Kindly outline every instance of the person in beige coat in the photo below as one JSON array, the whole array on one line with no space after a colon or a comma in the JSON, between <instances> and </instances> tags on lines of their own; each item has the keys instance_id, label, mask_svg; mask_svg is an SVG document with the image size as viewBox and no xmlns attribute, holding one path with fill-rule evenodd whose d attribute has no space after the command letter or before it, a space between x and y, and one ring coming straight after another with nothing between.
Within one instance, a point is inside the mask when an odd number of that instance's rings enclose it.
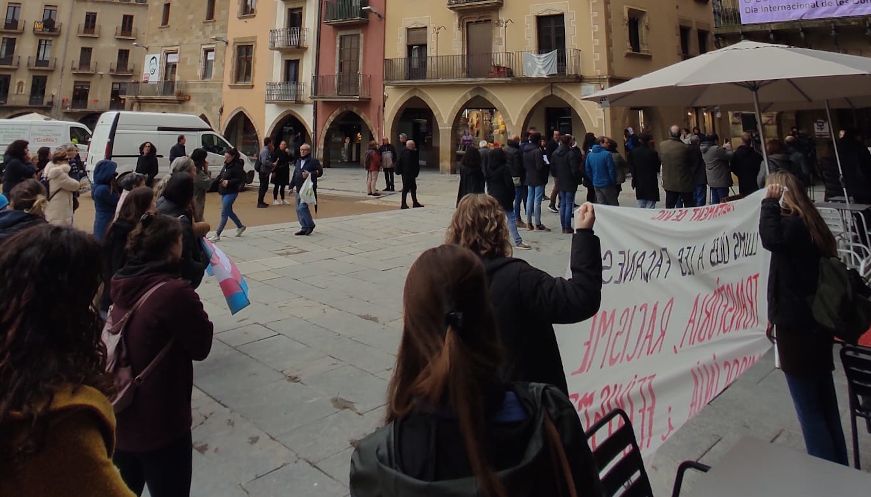
<instances>
[{"instance_id":1,"label":"person in beige coat","mask_svg":"<svg viewBox=\"0 0 871 497\"><path fill-rule=\"evenodd\" d=\"M73 226L74 205L73 193L80 190L80 182L69 176L70 167L65 150L59 149L53 154L52 161L45 169L45 177L48 181L49 201L45 213L46 220L53 225Z\"/></svg>"}]
</instances>

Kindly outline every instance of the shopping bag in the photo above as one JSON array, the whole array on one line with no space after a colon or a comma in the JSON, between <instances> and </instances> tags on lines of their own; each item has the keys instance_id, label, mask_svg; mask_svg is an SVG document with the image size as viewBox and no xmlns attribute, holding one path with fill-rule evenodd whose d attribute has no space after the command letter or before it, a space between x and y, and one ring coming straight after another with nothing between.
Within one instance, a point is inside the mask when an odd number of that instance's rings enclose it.
<instances>
[{"instance_id":1,"label":"shopping bag","mask_svg":"<svg viewBox=\"0 0 871 497\"><path fill-rule=\"evenodd\" d=\"M300 202L307 204L312 206L317 205L316 195L314 189L314 184L310 175L305 181L299 193L300 197Z\"/></svg>"},{"instance_id":2,"label":"shopping bag","mask_svg":"<svg viewBox=\"0 0 871 497\"><path fill-rule=\"evenodd\" d=\"M200 240L204 250L209 259L209 264L206 270L209 276L215 276L218 281L232 315L237 313L250 305L249 292L247 283L235 264L223 251L210 241L204 238Z\"/></svg>"}]
</instances>

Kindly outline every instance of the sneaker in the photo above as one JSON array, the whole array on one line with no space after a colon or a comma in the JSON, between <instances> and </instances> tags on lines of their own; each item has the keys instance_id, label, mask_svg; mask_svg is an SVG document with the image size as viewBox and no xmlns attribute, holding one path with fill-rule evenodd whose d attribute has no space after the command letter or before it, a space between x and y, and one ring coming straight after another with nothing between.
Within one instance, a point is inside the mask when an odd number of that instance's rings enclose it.
<instances>
[{"instance_id":1,"label":"sneaker","mask_svg":"<svg viewBox=\"0 0 871 497\"><path fill-rule=\"evenodd\" d=\"M423 208L424 206L423 204L417 203L418 204L413 204L412 208Z\"/></svg>"},{"instance_id":2,"label":"sneaker","mask_svg":"<svg viewBox=\"0 0 871 497\"><path fill-rule=\"evenodd\" d=\"M281 205L289 205L289 204L285 199L281 199L281 202L280 200Z\"/></svg>"},{"instance_id":3,"label":"sneaker","mask_svg":"<svg viewBox=\"0 0 871 497\"><path fill-rule=\"evenodd\" d=\"M220 235L214 235L210 237L208 237L208 240L215 243L222 241Z\"/></svg>"},{"instance_id":4,"label":"sneaker","mask_svg":"<svg viewBox=\"0 0 871 497\"><path fill-rule=\"evenodd\" d=\"M237 228L235 237L241 237L244 232L245 232L247 228L246 226L241 226L243 227Z\"/></svg>"},{"instance_id":5,"label":"sneaker","mask_svg":"<svg viewBox=\"0 0 871 497\"><path fill-rule=\"evenodd\" d=\"M280 201L277 199L275 199L272 204L273 205L281 205L282 203L282 201Z\"/></svg>"},{"instance_id":6,"label":"sneaker","mask_svg":"<svg viewBox=\"0 0 871 497\"><path fill-rule=\"evenodd\" d=\"M547 209L552 213L558 214L560 212L553 206L548 206L548 208Z\"/></svg>"},{"instance_id":7,"label":"sneaker","mask_svg":"<svg viewBox=\"0 0 871 497\"><path fill-rule=\"evenodd\" d=\"M530 250L531 248L531 246L523 242L519 242L521 243L516 244L515 248L519 250Z\"/></svg>"},{"instance_id":8,"label":"sneaker","mask_svg":"<svg viewBox=\"0 0 871 497\"><path fill-rule=\"evenodd\" d=\"M409 209L409 206L407 205L403 205L405 204L401 205L401 209Z\"/></svg>"},{"instance_id":9,"label":"sneaker","mask_svg":"<svg viewBox=\"0 0 871 497\"><path fill-rule=\"evenodd\" d=\"M552 230L542 225L537 225L536 228L537 232L538 231L550 232Z\"/></svg>"},{"instance_id":10,"label":"sneaker","mask_svg":"<svg viewBox=\"0 0 871 497\"><path fill-rule=\"evenodd\" d=\"M269 206L268 204L264 203L258 203L257 206L257 208L268 208Z\"/></svg>"}]
</instances>

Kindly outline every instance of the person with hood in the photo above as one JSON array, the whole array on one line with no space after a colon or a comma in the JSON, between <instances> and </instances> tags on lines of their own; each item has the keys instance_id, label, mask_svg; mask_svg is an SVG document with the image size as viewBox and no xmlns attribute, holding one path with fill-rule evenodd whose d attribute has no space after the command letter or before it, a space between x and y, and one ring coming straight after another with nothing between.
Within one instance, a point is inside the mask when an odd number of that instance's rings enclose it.
<instances>
[{"instance_id":1,"label":"person with hood","mask_svg":"<svg viewBox=\"0 0 871 497\"><path fill-rule=\"evenodd\" d=\"M193 206L194 182L191 176L185 172L179 172L173 174L168 180L162 196L158 199L156 204L157 212L178 219L182 229L183 237L182 254L179 263L179 274L195 288L199 286L203 278L208 261L199 241L210 230L207 223L193 221Z\"/></svg>"},{"instance_id":2,"label":"person with hood","mask_svg":"<svg viewBox=\"0 0 871 497\"><path fill-rule=\"evenodd\" d=\"M45 190L41 183L34 179L29 179L16 185L10 194L9 203L10 208L0 211L0 245L7 239L24 230L45 223L44 212L48 202Z\"/></svg>"},{"instance_id":3,"label":"person with hood","mask_svg":"<svg viewBox=\"0 0 871 497\"><path fill-rule=\"evenodd\" d=\"M37 170L31 163L31 158L28 146L29 142L25 140L15 140L7 146L4 156L3 184L2 193L8 196L11 191L17 184L22 182L27 179L35 178Z\"/></svg>"},{"instance_id":4,"label":"person with hood","mask_svg":"<svg viewBox=\"0 0 871 497\"><path fill-rule=\"evenodd\" d=\"M657 204L660 200L659 177L661 166L661 161L658 154L653 147L653 137L646 133L640 136L637 146L629 153L628 160L629 169L632 177L631 187L635 190L639 208L655 209Z\"/></svg>"},{"instance_id":5,"label":"person with hood","mask_svg":"<svg viewBox=\"0 0 871 497\"><path fill-rule=\"evenodd\" d=\"M413 140L406 140L404 149L400 154L395 173L400 175L402 179L402 190L401 209L408 209L407 197L410 192L412 199L412 208L421 208L425 206L419 202L417 196L417 179L420 173L419 154L416 144Z\"/></svg>"},{"instance_id":6,"label":"person with hood","mask_svg":"<svg viewBox=\"0 0 871 497\"><path fill-rule=\"evenodd\" d=\"M194 164L196 171L195 184L194 207L193 215L196 222L204 222L204 211L206 200L206 195L211 188L212 180L211 174L208 168L208 154L205 149L199 148L193 151L190 157Z\"/></svg>"},{"instance_id":7,"label":"person with hood","mask_svg":"<svg viewBox=\"0 0 871 497\"><path fill-rule=\"evenodd\" d=\"M684 208L694 207L695 201L694 195L695 185L695 179L693 167L694 162L687 144L682 141L681 134L681 128L674 124L669 131L669 138L659 144L659 154L662 161L662 179L663 187L666 192L666 209L674 209L677 205L681 200Z\"/></svg>"},{"instance_id":8,"label":"person with hood","mask_svg":"<svg viewBox=\"0 0 871 497\"><path fill-rule=\"evenodd\" d=\"M747 132L743 132L741 139L742 143L733 153L730 163L730 170L738 177L739 193L742 197L750 195L759 189L758 178L763 160L763 156L753 148L753 136Z\"/></svg>"},{"instance_id":9,"label":"person with hood","mask_svg":"<svg viewBox=\"0 0 871 497\"><path fill-rule=\"evenodd\" d=\"M403 333L387 397L387 425L360 441L351 458L350 493L356 497L390 497L426 495L430 497L501 496L514 495L603 497L603 490L597 468L575 408L564 392L548 384L515 382L500 375L504 365L497 317L488 294L487 275L479 254L457 245L445 245L425 251L410 268L405 287ZM483 195L469 195L461 204L480 198L488 198L505 231L503 211L495 200Z\"/></svg>"},{"instance_id":10,"label":"person with hood","mask_svg":"<svg viewBox=\"0 0 871 497\"><path fill-rule=\"evenodd\" d=\"M117 414L117 449L113 459L127 485L136 495L140 495L147 484L151 496L187 497L190 492L192 467L191 402L193 379L192 361L202 361L209 355L213 337L213 327L194 288L178 274L183 248L182 228L178 220L168 216L148 213L144 215L128 238L126 263L113 278L111 284L112 309L109 318L116 321L138 305L125 330L125 342L133 375L152 365L150 376L139 384L131 404Z\"/></svg>"},{"instance_id":11,"label":"person with hood","mask_svg":"<svg viewBox=\"0 0 871 497\"><path fill-rule=\"evenodd\" d=\"M549 170L544 161L544 154L540 146L541 136L537 131L530 135L529 140L521 148L523 165L526 173L526 184L528 191L526 206L527 210L526 214L527 218L526 228L530 230L551 231L541 223L541 207L548 179Z\"/></svg>"},{"instance_id":12,"label":"person with hood","mask_svg":"<svg viewBox=\"0 0 871 497\"><path fill-rule=\"evenodd\" d=\"M156 148L152 142L145 142L138 147L140 155L137 161L135 172L146 175L147 177L146 185L150 187L154 187L154 181L159 171Z\"/></svg>"},{"instance_id":13,"label":"person with hood","mask_svg":"<svg viewBox=\"0 0 871 497\"><path fill-rule=\"evenodd\" d=\"M596 202L600 204L615 206L619 206L619 192L617 188L618 175L613 157L606 147L609 141L607 137L601 136L597 144L593 146L591 152L587 155L585 163L585 172L596 192Z\"/></svg>"},{"instance_id":14,"label":"person with hood","mask_svg":"<svg viewBox=\"0 0 871 497\"><path fill-rule=\"evenodd\" d=\"M705 163L706 177L707 183L710 188L711 196L711 204L715 205L720 203L729 196L729 189L732 185L732 176L730 168L730 163L732 154L719 145L719 138L717 134L712 134L706 142L702 144L701 149Z\"/></svg>"},{"instance_id":15,"label":"person with hood","mask_svg":"<svg viewBox=\"0 0 871 497\"><path fill-rule=\"evenodd\" d=\"M78 193L81 183L69 175L70 168L66 151L62 146L53 152L52 161L45 169L45 175L48 185L48 197L49 201L46 211L46 219L50 224L73 226L74 206L74 194Z\"/></svg>"},{"instance_id":16,"label":"person with hood","mask_svg":"<svg viewBox=\"0 0 871 497\"><path fill-rule=\"evenodd\" d=\"M496 148L490 152L489 160L485 177L488 194L498 201L505 211L509 232L516 248L520 250L529 250L531 247L523 242L522 238L517 228L517 219L514 214L515 186L507 161L507 155L502 148Z\"/></svg>"},{"instance_id":17,"label":"person with hood","mask_svg":"<svg viewBox=\"0 0 871 497\"><path fill-rule=\"evenodd\" d=\"M95 206L95 218L93 228L93 234L98 241L102 240L109 226L114 218L115 213L120 197L115 180L117 173L117 165L114 161L108 160L101 160L97 164L94 170L94 187L92 191L92 196Z\"/></svg>"},{"instance_id":18,"label":"person with hood","mask_svg":"<svg viewBox=\"0 0 871 497\"><path fill-rule=\"evenodd\" d=\"M0 292L4 297L4 311L0 316L0 405L0 496L53 497L67 495L82 497L134 497L112 464L111 457L115 447L115 414L107 396L114 388L105 371L105 350L100 343L102 322L92 309L92 303L101 281L100 248L91 236L72 228L42 224L9 238L0 251Z\"/></svg>"},{"instance_id":19,"label":"person with hood","mask_svg":"<svg viewBox=\"0 0 871 497\"><path fill-rule=\"evenodd\" d=\"M465 153L461 161L460 176L457 199L457 205L463 197L468 194L485 193L485 176L482 167L482 157L478 148L471 146Z\"/></svg>"},{"instance_id":20,"label":"person with hood","mask_svg":"<svg viewBox=\"0 0 871 497\"><path fill-rule=\"evenodd\" d=\"M384 191L395 192L395 169L398 156L396 150L387 137L382 138L382 144L379 148L382 158L382 167L384 174L386 185Z\"/></svg>"},{"instance_id":21,"label":"person with hood","mask_svg":"<svg viewBox=\"0 0 871 497\"><path fill-rule=\"evenodd\" d=\"M237 227L236 233L236 237L241 237L247 228L238 217L234 211L233 206L245 181L245 177L244 166L238 150L234 148L226 151L224 163L223 167L218 177L222 206L221 213L221 219L212 241L219 241L222 233L227 223L228 219L232 219Z\"/></svg>"},{"instance_id":22,"label":"person with hood","mask_svg":"<svg viewBox=\"0 0 871 497\"><path fill-rule=\"evenodd\" d=\"M570 135L563 135L560 139L560 146L552 153L551 168L555 175L560 186L558 193L560 197L559 211L562 230L563 234L570 234L574 232L572 228L572 220L576 193L580 182L580 155L573 153L572 145L573 139Z\"/></svg>"},{"instance_id":23,"label":"person with hood","mask_svg":"<svg viewBox=\"0 0 871 497\"><path fill-rule=\"evenodd\" d=\"M506 145L503 149L506 155L507 165L512 177L515 195L513 205L515 219L518 224L522 224L521 207L525 205L528 193L528 188L526 185L526 175L520 148L520 137L516 135L508 140Z\"/></svg>"}]
</instances>

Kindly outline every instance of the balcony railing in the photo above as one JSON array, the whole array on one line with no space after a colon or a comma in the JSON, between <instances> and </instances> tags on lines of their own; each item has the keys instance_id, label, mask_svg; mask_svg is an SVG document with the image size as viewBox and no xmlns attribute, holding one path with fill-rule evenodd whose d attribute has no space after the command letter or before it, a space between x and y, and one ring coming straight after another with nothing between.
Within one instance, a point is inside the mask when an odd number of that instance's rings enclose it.
<instances>
[{"instance_id":1,"label":"balcony railing","mask_svg":"<svg viewBox=\"0 0 871 497\"><path fill-rule=\"evenodd\" d=\"M0 67L7 68L18 68L20 64L20 57L13 55L8 55L4 56L0 56Z\"/></svg>"},{"instance_id":2,"label":"balcony railing","mask_svg":"<svg viewBox=\"0 0 871 497\"><path fill-rule=\"evenodd\" d=\"M161 81L155 83L133 82L126 85L126 96L140 98L170 98L183 99L187 97L187 81Z\"/></svg>"},{"instance_id":3,"label":"balcony railing","mask_svg":"<svg viewBox=\"0 0 871 497\"><path fill-rule=\"evenodd\" d=\"M13 20L8 19L1 23L0 24L0 32L5 33L15 34L19 34L23 33L25 23L19 19L18 20L12 19Z\"/></svg>"},{"instance_id":4,"label":"balcony railing","mask_svg":"<svg viewBox=\"0 0 871 497\"><path fill-rule=\"evenodd\" d=\"M114 35L116 39L133 40L137 39L137 32L134 28L127 29L121 26L117 26L115 30L115 35Z\"/></svg>"},{"instance_id":5,"label":"balcony railing","mask_svg":"<svg viewBox=\"0 0 871 497\"><path fill-rule=\"evenodd\" d=\"M136 73L135 66L129 64L119 65L116 63L111 63L110 66L109 73L114 76L131 76Z\"/></svg>"},{"instance_id":6,"label":"balcony railing","mask_svg":"<svg viewBox=\"0 0 871 497\"><path fill-rule=\"evenodd\" d=\"M71 72L74 74L93 74L97 72L97 62L72 61L71 66Z\"/></svg>"},{"instance_id":7,"label":"balcony railing","mask_svg":"<svg viewBox=\"0 0 871 497\"><path fill-rule=\"evenodd\" d=\"M385 82L398 83L408 81L427 81L477 79L486 78L532 78L536 80L552 78L579 78L581 74L581 51L576 49L558 50L553 74L541 75L537 72L538 66L533 64L526 68L524 61L531 52L509 52L469 55L453 55L391 59L385 60Z\"/></svg>"},{"instance_id":8,"label":"balcony railing","mask_svg":"<svg viewBox=\"0 0 871 497\"><path fill-rule=\"evenodd\" d=\"M47 101L44 95L9 94L4 96L0 95L0 106L11 107L50 107L53 105L53 101Z\"/></svg>"},{"instance_id":9,"label":"balcony railing","mask_svg":"<svg viewBox=\"0 0 871 497\"><path fill-rule=\"evenodd\" d=\"M37 35L44 36L59 36L61 32L62 23L50 23L43 21L35 21L33 24L33 33Z\"/></svg>"},{"instance_id":10,"label":"balcony railing","mask_svg":"<svg viewBox=\"0 0 871 497\"><path fill-rule=\"evenodd\" d=\"M328 75L313 76L311 99L334 100L366 100L370 98L371 94L371 75L365 74L352 73L350 74Z\"/></svg>"},{"instance_id":11,"label":"balcony railing","mask_svg":"<svg viewBox=\"0 0 871 497\"><path fill-rule=\"evenodd\" d=\"M739 0L713 0L712 4L714 15L715 25L717 28L726 27L736 27L741 25L740 10Z\"/></svg>"},{"instance_id":12,"label":"balcony railing","mask_svg":"<svg viewBox=\"0 0 871 497\"><path fill-rule=\"evenodd\" d=\"M324 0L323 6L324 10L324 22L327 24L351 24L368 23L368 18L367 12L362 9L368 5L368 0Z\"/></svg>"},{"instance_id":13,"label":"balcony railing","mask_svg":"<svg viewBox=\"0 0 871 497\"><path fill-rule=\"evenodd\" d=\"M99 37L101 32L101 26L97 25L79 24L77 30L77 36L82 37Z\"/></svg>"},{"instance_id":14,"label":"balcony railing","mask_svg":"<svg viewBox=\"0 0 871 497\"><path fill-rule=\"evenodd\" d=\"M455 11L461 11L482 9L499 8L503 5L503 0L448 0L447 3L448 8Z\"/></svg>"},{"instance_id":15,"label":"balcony railing","mask_svg":"<svg viewBox=\"0 0 871 497\"><path fill-rule=\"evenodd\" d=\"M272 50L300 49L306 48L308 28L292 27L290 28L270 29L269 48Z\"/></svg>"},{"instance_id":16,"label":"balcony railing","mask_svg":"<svg viewBox=\"0 0 871 497\"><path fill-rule=\"evenodd\" d=\"M52 58L47 59L30 56L28 59L28 65L27 65L30 70L36 70L53 71L56 67L56 59Z\"/></svg>"},{"instance_id":17,"label":"balcony railing","mask_svg":"<svg viewBox=\"0 0 871 497\"><path fill-rule=\"evenodd\" d=\"M300 103L304 101L304 96L305 84L297 82L266 82L266 103Z\"/></svg>"}]
</instances>

